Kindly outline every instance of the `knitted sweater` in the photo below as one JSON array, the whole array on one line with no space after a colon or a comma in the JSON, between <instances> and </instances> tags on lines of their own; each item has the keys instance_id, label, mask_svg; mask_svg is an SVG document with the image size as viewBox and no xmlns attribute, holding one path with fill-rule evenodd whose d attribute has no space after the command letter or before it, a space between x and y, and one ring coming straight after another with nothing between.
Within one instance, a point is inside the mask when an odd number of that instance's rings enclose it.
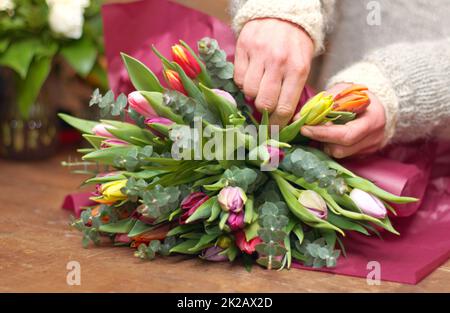
<instances>
[{"instance_id":1,"label":"knitted sweater","mask_svg":"<svg viewBox=\"0 0 450 313\"><path fill-rule=\"evenodd\" d=\"M339 82L350 82L366 84L384 105L386 115L385 142L401 142L432 137L450 138L450 25L447 21L450 10L450 0L373 0L231 0L231 11L233 18L233 28L238 33L246 22L253 19L267 17L283 19L299 25L308 32L315 45L316 56L323 52L325 35L329 32L327 39L327 50L320 61L319 76L319 87L330 86Z\"/></svg>"}]
</instances>

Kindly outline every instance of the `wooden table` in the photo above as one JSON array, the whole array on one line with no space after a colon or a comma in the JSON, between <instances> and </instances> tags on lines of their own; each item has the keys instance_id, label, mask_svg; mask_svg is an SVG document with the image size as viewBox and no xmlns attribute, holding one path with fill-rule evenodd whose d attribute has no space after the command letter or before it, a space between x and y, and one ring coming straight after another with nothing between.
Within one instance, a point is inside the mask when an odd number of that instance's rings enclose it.
<instances>
[{"instance_id":1,"label":"wooden table","mask_svg":"<svg viewBox=\"0 0 450 313\"><path fill-rule=\"evenodd\" d=\"M60 162L77 156L75 152L63 152L46 161L22 163L0 160L0 292L46 291L51 292L108 292L112 291L183 292L323 292L366 291L370 292L385 291L419 292L423 291L450 292L450 261L443 265L419 284L415 286L384 282L379 286L368 286L365 279L295 269L278 272L265 270L255 266L250 274L243 267L238 264L216 263L205 262L201 260L176 257L160 258L152 262L143 261L133 256L133 250L128 248L113 248L109 246L82 248L80 234L68 226L69 212L59 209L65 195L76 190L83 177L69 173L68 169L60 166ZM66 268L68 261L78 261L81 266L81 286L69 286L65 280L68 272Z\"/></svg>"}]
</instances>

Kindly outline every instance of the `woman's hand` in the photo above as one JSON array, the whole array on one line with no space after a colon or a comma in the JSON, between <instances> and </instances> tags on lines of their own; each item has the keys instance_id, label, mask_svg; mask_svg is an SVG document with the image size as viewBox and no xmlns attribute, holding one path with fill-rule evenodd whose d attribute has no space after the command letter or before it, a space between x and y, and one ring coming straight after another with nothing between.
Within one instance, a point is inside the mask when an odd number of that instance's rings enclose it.
<instances>
[{"instance_id":1,"label":"woman's hand","mask_svg":"<svg viewBox=\"0 0 450 313\"><path fill-rule=\"evenodd\" d=\"M307 137L325 143L324 147L324 151L328 154L336 158L344 158L348 156L374 153L381 148L385 137L384 129L386 121L384 108L375 95L368 91L368 93L371 103L365 112L360 115L354 120L344 125L332 125L306 126L302 128L302 134ZM327 93L335 95L351 84L338 84L331 88Z\"/></svg>"},{"instance_id":2,"label":"woman's hand","mask_svg":"<svg viewBox=\"0 0 450 313\"><path fill-rule=\"evenodd\" d=\"M245 24L238 38L235 59L235 71L234 78L236 83L244 92L247 97L254 99L256 108L260 111L266 109L271 113L270 120L271 124L277 124L283 127L290 121L294 113L307 78L309 74L314 48L313 42L309 36L301 27L289 22L271 18L253 20Z\"/></svg>"}]
</instances>

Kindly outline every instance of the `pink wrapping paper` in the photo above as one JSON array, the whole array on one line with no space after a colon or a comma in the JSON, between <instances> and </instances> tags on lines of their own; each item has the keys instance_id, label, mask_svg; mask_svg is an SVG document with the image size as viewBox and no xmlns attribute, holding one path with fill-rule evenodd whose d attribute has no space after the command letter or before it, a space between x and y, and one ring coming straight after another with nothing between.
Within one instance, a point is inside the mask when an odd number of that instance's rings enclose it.
<instances>
[{"instance_id":1,"label":"pink wrapping paper","mask_svg":"<svg viewBox=\"0 0 450 313\"><path fill-rule=\"evenodd\" d=\"M344 241L348 257L340 259L337 268L319 270L329 272L360 277L366 277L369 271L367 265L369 261L378 261L381 266L381 279L405 283L415 284L448 259L450 247L450 171L450 144L415 143L410 145L399 145L395 147L389 147L379 154L364 159L344 161L344 165L361 175L372 180L380 186L395 194L413 196L421 198L421 203L397 206L399 217L393 219L394 225L402 236L397 236L384 232L383 239L350 233ZM151 54L150 47L154 43L162 53L169 56L170 46L179 39L183 39L194 47L197 40L205 36L215 37L232 58L234 46L234 38L230 29L218 20L194 10L163 0L149 0L128 4L113 4L104 6L103 14L110 83L114 91L128 92L132 89L118 53L125 52L144 61L160 77L161 63ZM305 268L296 263L295 267Z\"/></svg>"}]
</instances>

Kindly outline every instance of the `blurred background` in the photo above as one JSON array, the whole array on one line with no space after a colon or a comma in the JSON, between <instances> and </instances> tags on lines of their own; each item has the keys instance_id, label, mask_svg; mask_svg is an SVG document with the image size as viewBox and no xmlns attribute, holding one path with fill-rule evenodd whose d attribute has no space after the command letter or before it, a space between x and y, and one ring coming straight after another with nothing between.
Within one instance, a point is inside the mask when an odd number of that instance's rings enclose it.
<instances>
[{"instance_id":1,"label":"blurred background","mask_svg":"<svg viewBox=\"0 0 450 313\"><path fill-rule=\"evenodd\" d=\"M90 96L96 88L103 92L109 88L106 74L107 64L104 54L104 47L101 10L103 4L119 2L133 2L129 0L74 0L70 1L48 0L0 0L0 158L14 160L35 160L44 159L52 156L65 147L78 145L82 139L79 134L57 118L56 114L62 112L89 119L97 118L95 110L88 109ZM229 19L227 11L228 0L173 0L173 1L217 17L227 23Z\"/></svg>"}]
</instances>

